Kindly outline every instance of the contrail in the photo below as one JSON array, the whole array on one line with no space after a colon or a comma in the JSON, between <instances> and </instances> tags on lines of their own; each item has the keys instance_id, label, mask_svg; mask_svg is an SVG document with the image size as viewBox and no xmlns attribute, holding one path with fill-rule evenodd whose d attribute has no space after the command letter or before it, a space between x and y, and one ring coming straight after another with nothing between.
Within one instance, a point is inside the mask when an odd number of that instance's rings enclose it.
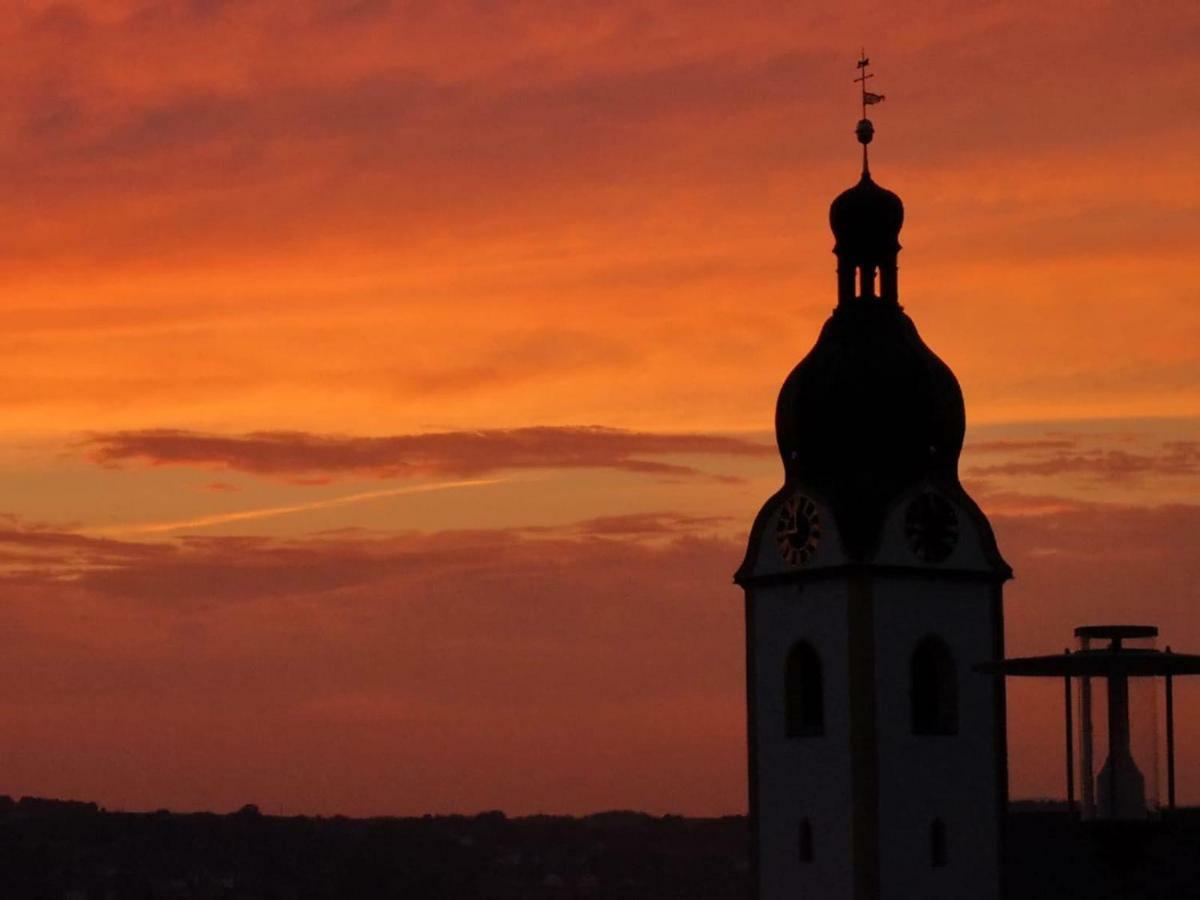
<instances>
[{"instance_id":1,"label":"contrail","mask_svg":"<svg viewBox=\"0 0 1200 900\"><path fill-rule=\"evenodd\" d=\"M344 506L383 498L502 483L510 479L477 479L417 485L363 492L304 503L220 513L174 521L114 526L83 530L87 533L104 536L157 534L175 531L202 528L229 523L271 518L314 510Z\"/></svg>"}]
</instances>

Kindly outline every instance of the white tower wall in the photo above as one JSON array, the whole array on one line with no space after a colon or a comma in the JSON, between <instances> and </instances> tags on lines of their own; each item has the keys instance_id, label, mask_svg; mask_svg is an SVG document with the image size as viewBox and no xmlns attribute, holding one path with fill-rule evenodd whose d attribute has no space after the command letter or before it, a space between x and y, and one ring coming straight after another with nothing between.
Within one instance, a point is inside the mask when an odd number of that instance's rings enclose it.
<instances>
[{"instance_id":1,"label":"white tower wall","mask_svg":"<svg viewBox=\"0 0 1200 900\"><path fill-rule=\"evenodd\" d=\"M987 524L967 498L955 497L960 531L951 555L934 565L916 560L904 534L904 513L913 499L931 488L923 484L899 499L886 519L879 546L870 562L855 562L842 553L834 516L823 502L815 500L823 532L819 545L801 567L790 567L781 557L774 525L786 501L804 489L790 489L769 500L760 514L739 580L746 590L751 815L754 832L758 900L943 900L999 900L1001 893L1001 824L1006 792L1003 684L972 667L1003 656L1001 585L1007 574L989 557ZM923 639L939 640L953 659L957 720L953 734L914 734L912 683L913 654ZM786 670L789 651L803 640L821 660L824 727L818 735L788 736ZM801 859L800 824L807 818L812 830L811 860ZM935 858L931 830L935 818L944 824L944 858Z\"/></svg>"},{"instance_id":2,"label":"white tower wall","mask_svg":"<svg viewBox=\"0 0 1200 900\"><path fill-rule=\"evenodd\" d=\"M853 865L849 811L852 789L849 744L849 711L845 704L826 702L823 735L789 738L785 731L785 673L788 653L797 641L805 640L817 651L822 663L823 685L827 698L845 696L848 691L846 592L831 582L801 588L793 583L761 588L750 598L754 619L750 653L757 676L752 683L757 770L755 802L759 832L759 896L764 900L793 900L804 897L852 900L854 884L846 877ZM800 859L800 829L802 820L809 820L813 837L813 857L809 863Z\"/></svg>"},{"instance_id":3,"label":"white tower wall","mask_svg":"<svg viewBox=\"0 0 1200 900\"><path fill-rule=\"evenodd\" d=\"M1004 759L996 749L1002 742L1003 712L996 678L972 671L972 665L996 658L999 587L985 583L969 583L915 577L874 580L875 680L877 698L879 863L880 897L884 900L998 900L1000 885L1000 810ZM910 659L920 640L932 635L944 641L954 656L958 694L958 729L954 735L913 734L910 693ZM933 866L931 858L931 828L936 818L945 826L945 865Z\"/></svg>"}]
</instances>

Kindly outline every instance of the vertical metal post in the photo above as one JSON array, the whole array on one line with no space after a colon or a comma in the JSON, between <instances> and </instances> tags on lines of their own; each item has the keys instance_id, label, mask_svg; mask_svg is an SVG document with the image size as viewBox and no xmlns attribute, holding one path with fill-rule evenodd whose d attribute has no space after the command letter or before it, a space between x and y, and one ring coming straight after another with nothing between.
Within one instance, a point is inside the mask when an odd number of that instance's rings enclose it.
<instances>
[{"instance_id":1,"label":"vertical metal post","mask_svg":"<svg viewBox=\"0 0 1200 900\"><path fill-rule=\"evenodd\" d=\"M1172 811L1175 809L1175 760L1174 727L1173 677L1169 668L1165 676L1166 713L1167 725L1167 771L1168 809ZM1167 655L1171 655L1171 649L1168 645L1165 651Z\"/></svg>"},{"instance_id":2,"label":"vertical metal post","mask_svg":"<svg viewBox=\"0 0 1200 900\"><path fill-rule=\"evenodd\" d=\"M1077 812L1075 793L1074 753L1073 740L1073 718L1071 688L1071 678L1069 674L1064 677L1065 741L1066 776L1068 808L1073 815ZM1070 656L1070 649L1065 649L1065 654Z\"/></svg>"},{"instance_id":3,"label":"vertical metal post","mask_svg":"<svg viewBox=\"0 0 1200 900\"><path fill-rule=\"evenodd\" d=\"M1093 749L1093 725L1091 679L1087 675L1079 678L1080 686L1080 723L1081 733L1080 756L1080 783L1082 807L1082 814L1085 819L1093 819L1096 813L1095 804L1095 787ZM1085 637L1081 641L1081 650L1090 650L1090 639Z\"/></svg>"}]
</instances>

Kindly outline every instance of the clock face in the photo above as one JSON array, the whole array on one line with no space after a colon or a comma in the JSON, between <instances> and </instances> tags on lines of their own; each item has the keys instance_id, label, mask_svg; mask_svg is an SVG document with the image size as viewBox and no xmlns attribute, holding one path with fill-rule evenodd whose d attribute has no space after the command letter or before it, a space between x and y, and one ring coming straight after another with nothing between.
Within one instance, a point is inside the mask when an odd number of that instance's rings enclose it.
<instances>
[{"instance_id":1,"label":"clock face","mask_svg":"<svg viewBox=\"0 0 1200 900\"><path fill-rule=\"evenodd\" d=\"M814 501L803 495L797 494L787 500L781 508L777 519L776 540L779 551L784 560L793 566L801 566L815 553L821 534L819 512Z\"/></svg>"},{"instance_id":2,"label":"clock face","mask_svg":"<svg viewBox=\"0 0 1200 900\"><path fill-rule=\"evenodd\" d=\"M909 504L905 519L905 535L914 554L925 562L934 563L944 561L950 555L957 543L959 535L958 517L954 506L939 494L928 492L919 496Z\"/></svg>"}]
</instances>

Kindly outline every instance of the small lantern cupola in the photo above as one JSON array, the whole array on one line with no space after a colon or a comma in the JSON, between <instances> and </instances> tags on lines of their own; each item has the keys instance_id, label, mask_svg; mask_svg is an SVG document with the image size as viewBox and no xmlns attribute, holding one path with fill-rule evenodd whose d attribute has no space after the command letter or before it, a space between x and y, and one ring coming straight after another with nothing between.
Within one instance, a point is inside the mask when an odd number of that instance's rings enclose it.
<instances>
[{"instance_id":1,"label":"small lantern cupola","mask_svg":"<svg viewBox=\"0 0 1200 900\"><path fill-rule=\"evenodd\" d=\"M838 303L843 305L855 300L866 301L878 299L892 304L898 304L897 257L901 246L898 239L904 216L903 204L898 195L876 184L865 169L859 183L841 194L833 202L830 209L830 224L836 239L834 251L838 258Z\"/></svg>"},{"instance_id":2,"label":"small lantern cupola","mask_svg":"<svg viewBox=\"0 0 1200 900\"><path fill-rule=\"evenodd\" d=\"M884 100L884 96L866 91L866 80L875 76L866 71L870 61L864 56L859 62L863 118L856 125L856 135L863 148L862 174L859 183L839 195L832 203L829 216L836 242L833 252L838 256L838 306L857 300L879 299L898 304L897 256L901 246L898 239L904 216L903 204L896 194L878 185L872 180L869 169L868 146L873 139L875 131L873 124L866 116L866 107Z\"/></svg>"}]
</instances>

